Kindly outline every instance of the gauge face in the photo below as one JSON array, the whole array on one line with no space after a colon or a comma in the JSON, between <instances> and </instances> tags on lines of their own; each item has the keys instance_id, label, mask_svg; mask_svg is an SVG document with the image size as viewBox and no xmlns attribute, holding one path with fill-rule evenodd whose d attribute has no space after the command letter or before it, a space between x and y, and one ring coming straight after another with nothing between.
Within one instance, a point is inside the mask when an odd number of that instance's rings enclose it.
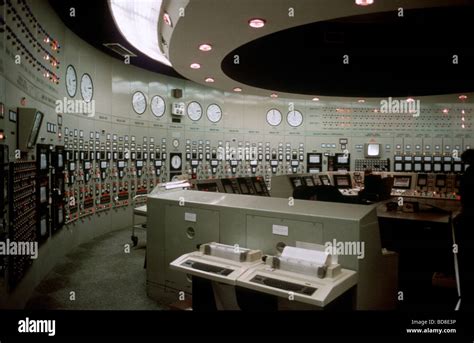
<instances>
[{"instance_id":1,"label":"gauge face","mask_svg":"<svg viewBox=\"0 0 474 343\"><path fill-rule=\"evenodd\" d=\"M293 110L293 111L288 112L287 117L287 121L289 125L293 127L297 127L301 125L303 121L303 116L301 112L297 110Z\"/></svg>"},{"instance_id":2,"label":"gauge face","mask_svg":"<svg viewBox=\"0 0 474 343\"><path fill-rule=\"evenodd\" d=\"M273 126L277 126L281 123L282 119L282 115L280 111L276 109L272 109L268 111L266 117L267 123Z\"/></svg>"},{"instance_id":3,"label":"gauge face","mask_svg":"<svg viewBox=\"0 0 474 343\"><path fill-rule=\"evenodd\" d=\"M173 169L180 169L182 161L180 156L176 155L174 155L171 159L171 165Z\"/></svg>"},{"instance_id":4,"label":"gauge face","mask_svg":"<svg viewBox=\"0 0 474 343\"><path fill-rule=\"evenodd\" d=\"M155 115L156 117L160 117L164 114L166 106L163 98L157 95L153 97L151 101L151 110L154 116Z\"/></svg>"},{"instance_id":5,"label":"gauge face","mask_svg":"<svg viewBox=\"0 0 474 343\"><path fill-rule=\"evenodd\" d=\"M93 83L91 78L89 74L86 73L82 75L81 82L81 95L84 101L89 102L92 100L93 96Z\"/></svg>"},{"instance_id":6,"label":"gauge face","mask_svg":"<svg viewBox=\"0 0 474 343\"><path fill-rule=\"evenodd\" d=\"M77 75L75 69L72 65L68 65L68 66L66 70L66 88L67 92L70 97L74 97L76 95L77 89Z\"/></svg>"},{"instance_id":7,"label":"gauge face","mask_svg":"<svg viewBox=\"0 0 474 343\"><path fill-rule=\"evenodd\" d=\"M178 148L179 146L179 140L178 139L174 139L172 143L173 145L173 147Z\"/></svg>"},{"instance_id":8,"label":"gauge face","mask_svg":"<svg viewBox=\"0 0 474 343\"><path fill-rule=\"evenodd\" d=\"M138 91L134 93L132 99L132 104L134 111L138 114L142 114L145 112L147 104L146 98L144 94L142 92Z\"/></svg>"},{"instance_id":9,"label":"gauge face","mask_svg":"<svg viewBox=\"0 0 474 343\"><path fill-rule=\"evenodd\" d=\"M190 119L194 121L196 121L200 119L202 115L202 109L201 105L197 102L193 101L194 102L189 103L187 109L187 114Z\"/></svg>"},{"instance_id":10,"label":"gauge face","mask_svg":"<svg viewBox=\"0 0 474 343\"><path fill-rule=\"evenodd\" d=\"M222 117L222 112L220 107L216 104L212 104L208 106L207 111L207 116L210 121L214 123L217 123Z\"/></svg>"}]
</instances>

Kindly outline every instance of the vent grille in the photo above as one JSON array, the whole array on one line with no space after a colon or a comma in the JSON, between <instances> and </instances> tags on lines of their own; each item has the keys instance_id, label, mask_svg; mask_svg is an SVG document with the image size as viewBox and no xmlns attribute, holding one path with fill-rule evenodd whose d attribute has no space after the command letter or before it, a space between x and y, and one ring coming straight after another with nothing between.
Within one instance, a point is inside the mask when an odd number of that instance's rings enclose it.
<instances>
[{"instance_id":1,"label":"vent grille","mask_svg":"<svg viewBox=\"0 0 474 343\"><path fill-rule=\"evenodd\" d=\"M135 57L138 56L120 44L118 43L104 43L103 45L116 53L123 57L127 57L127 56L131 57Z\"/></svg>"}]
</instances>

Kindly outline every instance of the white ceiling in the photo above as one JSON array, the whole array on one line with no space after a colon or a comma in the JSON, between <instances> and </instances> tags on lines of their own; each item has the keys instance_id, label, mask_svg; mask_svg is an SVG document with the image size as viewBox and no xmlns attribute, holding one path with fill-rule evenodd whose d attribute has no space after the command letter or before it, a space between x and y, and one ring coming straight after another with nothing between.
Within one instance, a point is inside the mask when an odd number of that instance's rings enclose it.
<instances>
[{"instance_id":1,"label":"white ceiling","mask_svg":"<svg viewBox=\"0 0 474 343\"><path fill-rule=\"evenodd\" d=\"M186 78L206 86L233 93L233 87L243 88L242 94L248 94L269 97L272 91L242 84L226 76L221 69L221 62L231 51L249 42L266 35L293 27L319 21L376 12L394 11L394 16L399 8L407 9L463 4L467 0L376 0L372 6L358 6L351 0L165 0L162 7L171 15L173 22L172 29L160 21L160 29L168 45L165 50L175 70ZM343 99L349 102L358 102L353 98L329 97L316 94L312 96L278 92L279 98L300 99L310 99L317 97L324 101L339 101ZM426 102L449 103L458 102L458 94L426 97L416 97ZM248 27L248 20L255 17L264 18L267 22L264 28L256 29ZM197 47L203 43L211 44L214 48L209 52L202 52ZM202 68L195 70L190 68L190 63L200 63ZM204 81L206 77L213 77L216 82L211 84ZM294 17L289 16L290 7L294 10ZM370 102L379 103L379 99L370 99ZM291 49L291 42L288 42L288 49ZM473 98L471 93L468 100Z\"/></svg>"}]
</instances>

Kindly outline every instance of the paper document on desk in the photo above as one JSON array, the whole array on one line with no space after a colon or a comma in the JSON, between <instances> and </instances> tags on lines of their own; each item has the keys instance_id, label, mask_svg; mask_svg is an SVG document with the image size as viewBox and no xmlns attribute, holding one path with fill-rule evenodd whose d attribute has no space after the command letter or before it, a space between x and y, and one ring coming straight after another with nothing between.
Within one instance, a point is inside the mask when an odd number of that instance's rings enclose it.
<instances>
[{"instance_id":1,"label":"paper document on desk","mask_svg":"<svg viewBox=\"0 0 474 343\"><path fill-rule=\"evenodd\" d=\"M293 259L306 261L312 263L323 266L323 265L327 265L331 264L331 255L324 251L315 250L286 246L283 250L281 257L288 259Z\"/></svg>"},{"instance_id":2,"label":"paper document on desk","mask_svg":"<svg viewBox=\"0 0 474 343\"><path fill-rule=\"evenodd\" d=\"M186 188L191 186L190 183L185 180L181 181L169 182L165 184L165 189L169 190L170 189L182 188Z\"/></svg>"}]
</instances>

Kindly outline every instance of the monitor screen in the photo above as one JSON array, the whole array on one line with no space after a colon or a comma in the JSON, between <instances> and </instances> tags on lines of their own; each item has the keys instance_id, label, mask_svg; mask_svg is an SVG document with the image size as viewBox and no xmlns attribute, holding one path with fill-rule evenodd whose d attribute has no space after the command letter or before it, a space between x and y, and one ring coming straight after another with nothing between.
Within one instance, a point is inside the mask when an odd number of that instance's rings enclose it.
<instances>
[{"instance_id":1,"label":"monitor screen","mask_svg":"<svg viewBox=\"0 0 474 343\"><path fill-rule=\"evenodd\" d=\"M326 175L320 175L319 177L321 181L322 184L325 185L331 185L329 177Z\"/></svg>"},{"instance_id":2,"label":"monitor screen","mask_svg":"<svg viewBox=\"0 0 474 343\"><path fill-rule=\"evenodd\" d=\"M255 181L257 182L254 182L254 186L257 193L261 193L263 191L261 183L259 181Z\"/></svg>"},{"instance_id":3,"label":"monitor screen","mask_svg":"<svg viewBox=\"0 0 474 343\"><path fill-rule=\"evenodd\" d=\"M234 193L234 192L233 188L231 184L228 183L224 185L225 192L228 193Z\"/></svg>"},{"instance_id":4,"label":"monitor screen","mask_svg":"<svg viewBox=\"0 0 474 343\"><path fill-rule=\"evenodd\" d=\"M421 171L422 169L421 163L415 163L414 166L414 171Z\"/></svg>"},{"instance_id":5,"label":"monitor screen","mask_svg":"<svg viewBox=\"0 0 474 343\"><path fill-rule=\"evenodd\" d=\"M340 164L347 164L348 162L348 157L343 156L345 155L340 155L338 156L337 157L337 163Z\"/></svg>"},{"instance_id":6,"label":"monitor screen","mask_svg":"<svg viewBox=\"0 0 474 343\"><path fill-rule=\"evenodd\" d=\"M318 154L311 154L313 155L309 155L309 163L314 164L320 164L321 162L321 156Z\"/></svg>"},{"instance_id":7,"label":"monitor screen","mask_svg":"<svg viewBox=\"0 0 474 343\"><path fill-rule=\"evenodd\" d=\"M412 164L410 163L405 163L404 170L407 171L411 171L412 169Z\"/></svg>"},{"instance_id":8,"label":"monitor screen","mask_svg":"<svg viewBox=\"0 0 474 343\"><path fill-rule=\"evenodd\" d=\"M457 172L461 172L462 170L462 165L458 163L459 164L454 164L454 171Z\"/></svg>"},{"instance_id":9,"label":"monitor screen","mask_svg":"<svg viewBox=\"0 0 474 343\"><path fill-rule=\"evenodd\" d=\"M430 164L424 164L423 169L424 167L424 171L431 171L432 169L432 165Z\"/></svg>"},{"instance_id":10,"label":"monitor screen","mask_svg":"<svg viewBox=\"0 0 474 343\"><path fill-rule=\"evenodd\" d=\"M446 179L445 175L437 175L436 180L436 187L445 187L446 185Z\"/></svg>"},{"instance_id":11,"label":"monitor screen","mask_svg":"<svg viewBox=\"0 0 474 343\"><path fill-rule=\"evenodd\" d=\"M434 171L438 172L441 171L441 165L440 163L436 163L435 165L434 163Z\"/></svg>"},{"instance_id":12,"label":"monitor screen","mask_svg":"<svg viewBox=\"0 0 474 343\"><path fill-rule=\"evenodd\" d=\"M372 143L368 143L370 144L366 144L366 146L365 153L366 157L380 157L380 144Z\"/></svg>"},{"instance_id":13,"label":"monitor screen","mask_svg":"<svg viewBox=\"0 0 474 343\"><path fill-rule=\"evenodd\" d=\"M293 178L292 180L294 187L297 187L302 185L301 179L299 178Z\"/></svg>"},{"instance_id":14,"label":"monitor screen","mask_svg":"<svg viewBox=\"0 0 474 343\"><path fill-rule=\"evenodd\" d=\"M334 183L336 187L341 188L351 188L351 182L350 175L334 175Z\"/></svg>"},{"instance_id":15,"label":"monitor screen","mask_svg":"<svg viewBox=\"0 0 474 343\"><path fill-rule=\"evenodd\" d=\"M402 163L395 163L394 168L396 172L402 171L403 167L402 169Z\"/></svg>"},{"instance_id":16,"label":"monitor screen","mask_svg":"<svg viewBox=\"0 0 474 343\"><path fill-rule=\"evenodd\" d=\"M427 175L425 174L422 174L418 175L417 185L418 187L422 187L427 185Z\"/></svg>"},{"instance_id":17,"label":"monitor screen","mask_svg":"<svg viewBox=\"0 0 474 343\"><path fill-rule=\"evenodd\" d=\"M393 188L406 189L410 189L412 177L408 175L404 176L394 176Z\"/></svg>"}]
</instances>

